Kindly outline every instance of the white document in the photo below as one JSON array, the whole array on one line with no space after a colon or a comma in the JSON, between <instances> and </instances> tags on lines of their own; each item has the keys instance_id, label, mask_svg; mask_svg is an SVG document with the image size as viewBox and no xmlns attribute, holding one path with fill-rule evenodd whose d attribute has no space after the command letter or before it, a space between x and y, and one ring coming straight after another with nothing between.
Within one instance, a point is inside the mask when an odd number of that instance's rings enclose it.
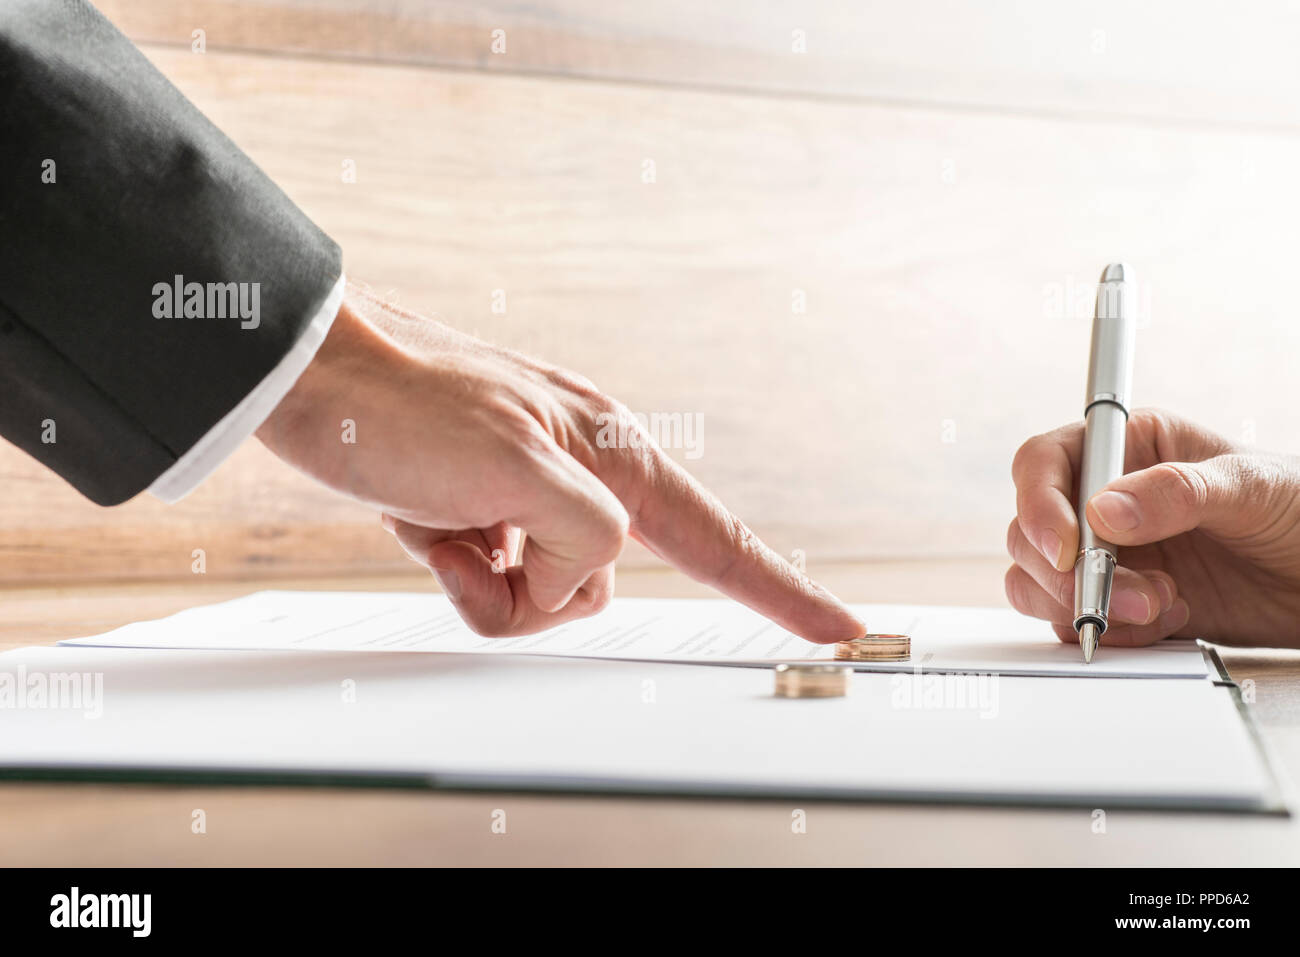
<instances>
[{"instance_id":1,"label":"white document","mask_svg":"<svg viewBox=\"0 0 1300 957\"><path fill-rule=\"evenodd\" d=\"M735 602L723 600L616 599L602 614L527 637L483 639L466 627L445 597L436 594L264 591L224 603L194 608L163 619L132 624L103 635L66 641L63 645L181 649L433 652L519 654L764 666L783 661L832 659L834 647L806 642ZM855 662L856 669L865 671L990 672L1004 675L1205 678L1208 669L1198 646L1191 640L1164 641L1141 649L1102 646L1092 664L1083 665L1078 647L1059 642L1048 625L1010 610L927 606L861 605L853 607L873 632L910 634L913 643L910 662Z\"/></svg>"},{"instance_id":2,"label":"white document","mask_svg":"<svg viewBox=\"0 0 1300 957\"><path fill-rule=\"evenodd\" d=\"M0 771L21 777L113 772L129 777L161 774L250 775L258 781L333 780L480 788L1069 804L1087 808L1133 806L1252 810L1277 809L1275 784L1233 702L1231 690L1208 681L1077 680L966 675L854 674L844 699L775 699L769 670L477 654L220 652L62 647L19 649L0 657Z\"/></svg>"}]
</instances>

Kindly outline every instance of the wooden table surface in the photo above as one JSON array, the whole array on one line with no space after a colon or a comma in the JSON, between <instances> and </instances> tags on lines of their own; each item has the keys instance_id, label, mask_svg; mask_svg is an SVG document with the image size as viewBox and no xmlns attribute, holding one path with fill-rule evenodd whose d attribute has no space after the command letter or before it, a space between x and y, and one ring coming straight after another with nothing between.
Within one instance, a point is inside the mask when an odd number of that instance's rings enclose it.
<instances>
[{"instance_id":1,"label":"wooden table surface","mask_svg":"<svg viewBox=\"0 0 1300 957\"><path fill-rule=\"evenodd\" d=\"M730 865L1300 865L1300 826L1293 817L1110 811L1104 834L1093 833L1091 811L813 802L806 804L807 833L792 834L790 802L291 788L13 783L0 785L0 863L8 865ZM0 650L87 634L266 587L413 589L430 587L422 577L398 576L385 579L106 585L1 591ZM1001 604L1002 561L868 563L810 569L821 580L848 600ZM1254 713L1282 777L1293 781L1300 766L1300 652L1296 651L1220 649L1234 679L1255 681ZM693 596L708 592L667 571L640 571L623 576L618 589L622 595ZM207 834L191 833L192 812L206 812ZM506 811L507 833L492 832L493 812Z\"/></svg>"}]
</instances>

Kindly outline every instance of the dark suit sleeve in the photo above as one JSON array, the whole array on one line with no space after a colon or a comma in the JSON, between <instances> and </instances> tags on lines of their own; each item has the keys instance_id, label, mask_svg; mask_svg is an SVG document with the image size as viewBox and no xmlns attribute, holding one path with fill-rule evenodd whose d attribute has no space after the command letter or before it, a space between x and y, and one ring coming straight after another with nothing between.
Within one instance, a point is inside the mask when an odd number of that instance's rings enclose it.
<instances>
[{"instance_id":1,"label":"dark suit sleeve","mask_svg":"<svg viewBox=\"0 0 1300 957\"><path fill-rule=\"evenodd\" d=\"M85 0L0 0L0 434L49 466L97 504L117 504L149 486L269 374L318 312L341 273L340 249ZM260 307L256 321L215 314L164 317L155 288L179 277L202 288L242 289Z\"/></svg>"}]
</instances>

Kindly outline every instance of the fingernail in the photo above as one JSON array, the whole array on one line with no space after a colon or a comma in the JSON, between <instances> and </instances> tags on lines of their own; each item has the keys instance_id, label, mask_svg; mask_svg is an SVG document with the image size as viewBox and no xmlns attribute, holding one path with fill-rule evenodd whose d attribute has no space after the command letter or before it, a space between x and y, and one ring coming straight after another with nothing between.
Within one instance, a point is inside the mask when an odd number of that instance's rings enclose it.
<instances>
[{"instance_id":1,"label":"fingernail","mask_svg":"<svg viewBox=\"0 0 1300 957\"><path fill-rule=\"evenodd\" d=\"M461 586L458 575L454 570L442 568L433 567L432 571L441 588L452 601L458 600L461 594Z\"/></svg>"},{"instance_id":2,"label":"fingernail","mask_svg":"<svg viewBox=\"0 0 1300 957\"><path fill-rule=\"evenodd\" d=\"M1057 568L1063 546L1060 536L1050 529L1045 529L1038 536L1037 548L1053 568Z\"/></svg>"},{"instance_id":3,"label":"fingernail","mask_svg":"<svg viewBox=\"0 0 1300 957\"><path fill-rule=\"evenodd\" d=\"M1110 604L1110 611L1113 616L1135 624L1147 624L1152 618L1152 610L1148 597L1141 592L1131 589L1121 589L1112 596Z\"/></svg>"},{"instance_id":4,"label":"fingernail","mask_svg":"<svg viewBox=\"0 0 1300 957\"><path fill-rule=\"evenodd\" d=\"M1162 613L1170 610L1174 600L1174 591L1169 583L1160 578L1153 578L1152 580L1159 595L1160 599Z\"/></svg>"},{"instance_id":5,"label":"fingernail","mask_svg":"<svg viewBox=\"0 0 1300 957\"><path fill-rule=\"evenodd\" d=\"M1185 600L1179 599L1174 604L1172 608L1161 616L1160 623L1162 629L1170 633L1176 632L1187 625L1190 619L1190 608Z\"/></svg>"},{"instance_id":6,"label":"fingernail","mask_svg":"<svg viewBox=\"0 0 1300 957\"><path fill-rule=\"evenodd\" d=\"M1141 515L1136 498L1130 493L1118 491L1105 491L1091 498L1092 507L1104 524L1114 531L1129 531L1137 527L1141 521Z\"/></svg>"}]
</instances>

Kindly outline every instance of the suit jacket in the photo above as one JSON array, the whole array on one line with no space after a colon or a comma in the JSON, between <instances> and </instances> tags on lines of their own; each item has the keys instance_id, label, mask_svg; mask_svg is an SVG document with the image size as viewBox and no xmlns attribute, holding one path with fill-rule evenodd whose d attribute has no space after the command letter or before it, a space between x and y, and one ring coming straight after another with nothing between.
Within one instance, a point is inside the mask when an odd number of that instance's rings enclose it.
<instances>
[{"instance_id":1,"label":"suit jacket","mask_svg":"<svg viewBox=\"0 0 1300 957\"><path fill-rule=\"evenodd\" d=\"M151 66L140 52L84 0L1 0L0 5L0 434L50 467L97 504L116 504L146 488L250 393L292 348L341 275L340 250L248 158Z\"/></svg>"}]
</instances>

